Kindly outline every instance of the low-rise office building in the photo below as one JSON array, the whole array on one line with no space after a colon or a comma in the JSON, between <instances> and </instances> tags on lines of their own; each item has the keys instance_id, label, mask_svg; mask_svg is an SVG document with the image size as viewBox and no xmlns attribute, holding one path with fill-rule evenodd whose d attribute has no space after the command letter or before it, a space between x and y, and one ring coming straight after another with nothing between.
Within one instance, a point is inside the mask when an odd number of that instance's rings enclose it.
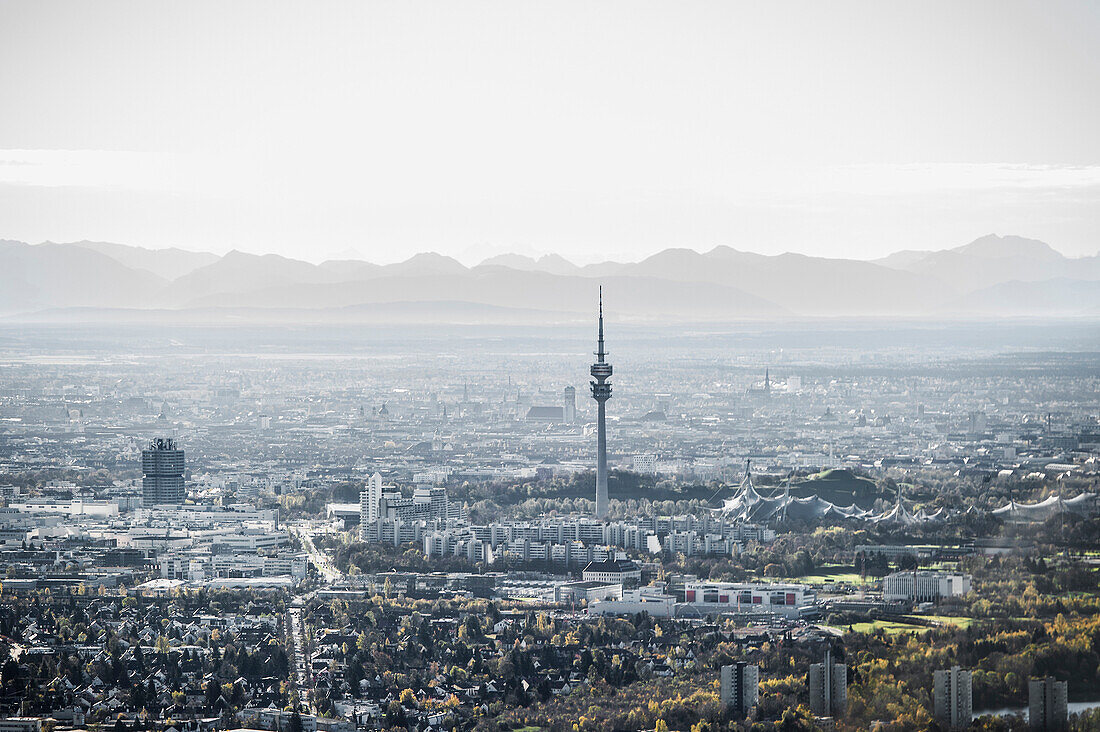
<instances>
[{"instance_id":1,"label":"low-rise office building","mask_svg":"<svg viewBox=\"0 0 1100 732\"><path fill-rule=\"evenodd\" d=\"M582 579L586 581L596 581L621 584L638 583L641 578L641 572L639 568L634 562L622 560L591 561L582 571Z\"/></svg>"},{"instance_id":2,"label":"low-rise office building","mask_svg":"<svg viewBox=\"0 0 1100 732\"><path fill-rule=\"evenodd\" d=\"M623 597L623 584L595 581L566 582L555 589L555 602L576 604L585 603L589 604L605 600L617 600Z\"/></svg>"},{"instance_id":3,"label":"low-rise office building","mask_svg":"<svg viewBox=\"0 0 1100 732\"><path fill-rule=\"evenodd\" d=\"M643 587L637 589L624 591L621 598L598 601L591 605L588 611L590 615L618 616L645 613L651 617L662 618L674 617L675 611L675 598L669 595L665 595L661 587Z\"/></svg>"},{"instance_id":4,"label":"low-rise office building","mask_svg":"<svg viewBox=\"0 0 1100 732\"><path fill-rule=\"evenodd\" d=\"M817 596L813 589L807 585L785 584L725 583L704 581L691 581L684 584L684 602L703 612L771 612L790 618L797 618L807 613L816 604Z\"/></svg>"}]
</instances>

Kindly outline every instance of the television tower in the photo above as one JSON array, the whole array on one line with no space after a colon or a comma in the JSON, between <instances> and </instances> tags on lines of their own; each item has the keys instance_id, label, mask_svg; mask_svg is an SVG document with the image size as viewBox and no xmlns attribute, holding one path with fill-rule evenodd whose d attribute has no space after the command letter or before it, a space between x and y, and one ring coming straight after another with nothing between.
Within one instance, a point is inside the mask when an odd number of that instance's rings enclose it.
<instances>
[{"instance_id":1,"label":"television tower","mask_svg":"<svg viewBox=\"0 0 1100 732\"><path fill-rule=\"evenodd\" d=\"M591 367L590 372L595 381L590 382L592 394L598 405L597 440L597 465L595 495L595 518L606 518L609 506L607 478L606 432L605 404L611 397L612 387L608 380L612 373L612 365L605 360L602 301L602 285L599 298L598 340L597 361Z\"/></svg>"}]
</instances>

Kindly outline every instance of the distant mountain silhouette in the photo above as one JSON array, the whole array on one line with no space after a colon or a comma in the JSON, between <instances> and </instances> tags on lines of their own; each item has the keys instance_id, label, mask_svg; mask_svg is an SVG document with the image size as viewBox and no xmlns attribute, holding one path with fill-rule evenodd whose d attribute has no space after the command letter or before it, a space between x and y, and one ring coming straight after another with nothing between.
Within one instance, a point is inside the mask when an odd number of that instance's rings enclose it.
<instances>
[{"instance_id":1,"label":"distant mountain silhouette","mask_svg":"<svg viewBox=\"0 0 1100 732\"><path fill-rule=\"evenodd\" d=\"M403 262L387 265L379 269L376 276L424 276L464 274L468 271L467 267L451 257L432 252L417 254Z\"/></svg>"},{"instance_id":2,"label":"distant mountain silhouette","mask_svg":"<svg viewBox=\"0 0 1100 732\"><path fill-rule=\"evenodd\" d=\"M343 277L354 278L358 279L373 276L383 268L379 265L361 260L342 260L328 260L321 263L319 267L338 274Z\"/></svg>"},{"instance_id":3,"label":"distant mountain silhouette","mask_svg":"<svg viewBox=\"0 0 1100 732\"><path fill-rule=\"evenodd\" d=\"M1038 282L1024 282L1020 281L1004 282L970 293L947 305L946 310L953 313L1023 317L1060 316L1091 316L1100 315L1100 280L1084 280L1064 278L1054 278Z\"/></svg>"},{"instance_id":4,"label":"distant mountain silhouette","mask_svg":"<svg viewBox=\"0 0 1100 732\"><path fill-rule=\"evenodd\" d=\"M523 255L513 254L504 254L487 259L481 263L478 267L505 267L511 269L523 271L535 271L563 275L577 274L581 270L578 266L558 255L554 254L545 255L537 259Z\"/></svg>"},{"instance_id":5,"label":"distant mountain silhouette","mask_svg":"<svg viewBox=\"0 0 1100 732\"><path fill-rule=\"evenodd\" d=\"M606 263L585 268L585 274L643 275L682 281L708 282L736 288L779 304L792 312L808 315L857 315L866 314L895 315L922 312L930 302L956 295L951 289L936 281L863 261L821 258L789 253L776 256L768 256L734 250L729 247L721 246L702 254L689 249L668 249L635 264Z\"/></svg>"},{"instance_id":6,"label":"distant mountain silhouette","mask_svg":"<svg viewBox=\"0 0 1100 732\"><path fill-rule=\"evenodd\" d=\"M79 241L71 245L81 247L104 254L133 269L148 271L167 280L173 280L202 267L217 262L220 256L207 252L195 252L174 248L152 250L139 247L105 242Z\"/></svg>"},{"instance_id":7,"label":"distant mountain silhouette","mask_svg":"<svg viewBox=\"0 0 1100 732\"><path fill-rule=\"evenodd\" d=\"M43 308L88 305L112 307L139 307L148 305L149 300L167 284L165 280L147 271L131 269L110 256L78 245L46 243L33 247L21 242L3 241L0 245L0 312L32 311Z\"/></svg>"},{"instance_id":8,"label":"distant mountain silhouette","mask_svg":"<svg viewBox=\"0 0 1100 732\"><path fill-rule=\"evenodd\" d=\"M230 321L234 323L318 323L378 324L425 323L452 325L493 323L536 325L555 324L580 320L574 317L562 318L559 313L517 308L505 308L466 302L438 301L434 302L392 302L357 305L339 308L224 308L220 307L175 309L103 308L72 307L47 309L17 317L20 322L51 324L70 323L131 323L140 324L163 323L198 325L211 325ZM584 317L585 324L591 319Z\"/></svg>"},{"instance_id":9,"label":"distant mountain silhouette","mask_svg":"<svg viewBox=\"0 0 1100 732\"><path fill-rule=\"evenodd\" d=\"M489 267L452 274L382 277L318 285L301 285L292 289L277 287L199 297L182 304L188 307L310 307L333 308L370 303L396 302L405 300L467 302L500 307L518 307L564 313L587 313L591 308L591 294L597 281L583 277L570 277ZM729 287L708 283L671 281L645 277L608 277L601 280L605 288L616 293L616 310L624 316L644 319L703 320L777 317L791 314L780 306Z\"/></svg>"},{"instance_id":10,"label":"distant mountain silhouette","mask_svg":"<svg viewBox=\"0 0 1100 732\"><path fill-rule=\"evenodd\" d=\"M328 261L319 265L275 255L257 255L234 251L222 256L171 249L159 250L97 242L31 245L0 240L0 315L50 311L53 317L122 317L123 312L160 309L193 311L208 319L218 312L256 319L348 319L375 319L391 317L400 322L453 322L456 317L511 323L532 315L570 319L589 311L594 288L600 283L612 294L618 318L654 321L728 321L798 316L1093 315L1100 313L1100 257L1067 258L1043 242L1019 237L989 235L954 249L935 251L903 251L873 262L791 254L767 256L721 246L704 253L682 248L669 248L639 262L606 262L580 267L555 254L534 258L513 254L493 257L472 268L439 253L421 253L397 264L381 265L354 259Z\"/></svg>"},{"instance_id":11,"label":"distant mountain silhouette","mask_svg":"<svg viewBox=\"0 0 1100 732\"><path fill-rule=\"evenodd\" d=\"M198 298L229 292L243 292L276 287L296 287L306 284L313 284L339 281L342 277L339 273L304 262L275 255L255 255L234 250L213 263L189 273L175 280L162 293L157 302L167 306L181 306Z\"/></svg>"},{"instance_id":12,"label":"distant mountain silhouette","mask_svg":"<svg viewBox=\"0 0 1100 732\"><path fill-rule=\"evenodd\" d=\"M1016 236L999 236L990 234L961 247L947 250L920 252L909 251L896 253L877 262L883 266L931 277L954 288L960 293L967 293L1002 283L1014 281L1041 281L1061 277L1086 280L1100 279L1100 257L1067 258L1043 242Z\"/></svg>"}]
</instances>

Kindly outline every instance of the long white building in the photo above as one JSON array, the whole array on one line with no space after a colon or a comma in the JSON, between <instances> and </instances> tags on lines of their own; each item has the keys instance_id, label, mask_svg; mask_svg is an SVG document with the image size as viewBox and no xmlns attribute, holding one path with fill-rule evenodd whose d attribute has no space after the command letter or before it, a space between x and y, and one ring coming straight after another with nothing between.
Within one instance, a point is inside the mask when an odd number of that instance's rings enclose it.
<instances>
[{"instance_id":1,"label":"long white building","mask_svg":"<svg viewBox=\"0 0 1100 732\"><path fill-rule=\"evenodd\" d=\"M915 602L936 602L944 598L962 596L971 591L971 575L926 571L902 571L893 573L883 579L883 593L885 601L905 600Z\"/></svg>"},{"instance_id":2,"label":"long white building","mask_svg":"<svg viewBox=\"0 0 1100 732\"><path fill-rule=\"evenodd\" d=\"M614 616L639 614L644 612L651 617L660 618L674 617L675 609L675 598L665 594L662 587L647 586L632 590L624 590L621 599L614 599L601 601L589 606L588 611L590 615Z\"/></svg>"},{"instance_id":3,"label":"long white building","mask_svg":"<svg viewBox=\"0 0 1100 732\"><path fill-rule=\"evenodd\" d=\"M301 553L266 556L254 554L210 554L174 552L160 555L158 559L161 577L165 579L182 579L195 583L202 583L215 578L264 577L287 576L300 580L305 578L307 573L307 556Z\"/></svg>"},{"instance_id":4,"label":"long white building","mask_svg":"<svg viewBox=\"0 0 1100 732\"><path fill-rule=\"evenodd\" d=\"M681 516L643 517L622 521L605 521L576 516L561 518L473 525L457 522L433 526L414 540L424 540L426 556L450 555L457 542L475 539L486 543L497 552L520 562L545 561L600 561L600 556L573 557L575 550L568 547L614 547L654 554L665 553L692 556L708 554L734 554L747 541L767 542L774 539L774 531L763 527L707 517ZM360 527L363 540L385 541L380 526L367 524Z\"/></svg>"},{"instance_id":5,"label":"long white building","mask_svg":"<svg viewBox=\"0 0 1100 732\"><path fill-rule=\"evenodd\" d=\"M775 613L789 618L797 618L808 612L815 605L817 598L815 591L808 585L787 584L725 583L704 581L685 582L685 604L694 606L700 613L745 612Z\"/></svg>"}]
</instances>

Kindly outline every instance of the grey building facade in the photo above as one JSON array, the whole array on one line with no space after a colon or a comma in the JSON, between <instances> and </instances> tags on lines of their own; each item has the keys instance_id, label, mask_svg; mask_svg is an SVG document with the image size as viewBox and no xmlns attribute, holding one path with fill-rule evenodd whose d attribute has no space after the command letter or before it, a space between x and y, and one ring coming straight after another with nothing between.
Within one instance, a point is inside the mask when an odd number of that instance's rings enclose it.
<instances>
[{"instance_id":1,"label":"grey building facade","mask_svg":"<svg viewBox=\"0 0 1100 732\"><path fill-rule=\"evenodd\" d=\"M722 666L720 673L720 699L722 707L729 710L735 719L743 719L749 716L756 705L759 697L759 670L757 666L741 662L735 664Z\"/></svg>"},{"instance_id":2,"label":"grey building facade","mask_svg":"<svg viewBox=\"0 0 1100 732\"><path fill-rule=\"evenodd\" d=\"M847 709L847 668L845 664L834 662L830 651L825 651L823 663L814 664L810 667L808 683L810 696L810 708L816 715L835 717L843 716Z\"/></svg>"},{"instance_id":3,"label":"grey building facade","mask_svg":"<svg viewBox=\"0 0 1100 732\"><path fill-rule=\"evenodd\" d=\"M935 670L933 679L934 718L943 726L953 729L961 729L969 727L973 717L972 676L971 671L955 666L948 670Z\"/></svg>"},{"instance_id":4,"label":"grey building facade","mask_svg":"<svg viewBox=\"0 0 1100 732\"><path fill-rule=\"evenodd\" d=\"M1030 679L1029 684L1029 724L1032 730L1065 730L1068 725L1068 683L1064 681L1058 681L1051 677L1047 677L1040 679Z\"/></svg>"}]
</instances>

